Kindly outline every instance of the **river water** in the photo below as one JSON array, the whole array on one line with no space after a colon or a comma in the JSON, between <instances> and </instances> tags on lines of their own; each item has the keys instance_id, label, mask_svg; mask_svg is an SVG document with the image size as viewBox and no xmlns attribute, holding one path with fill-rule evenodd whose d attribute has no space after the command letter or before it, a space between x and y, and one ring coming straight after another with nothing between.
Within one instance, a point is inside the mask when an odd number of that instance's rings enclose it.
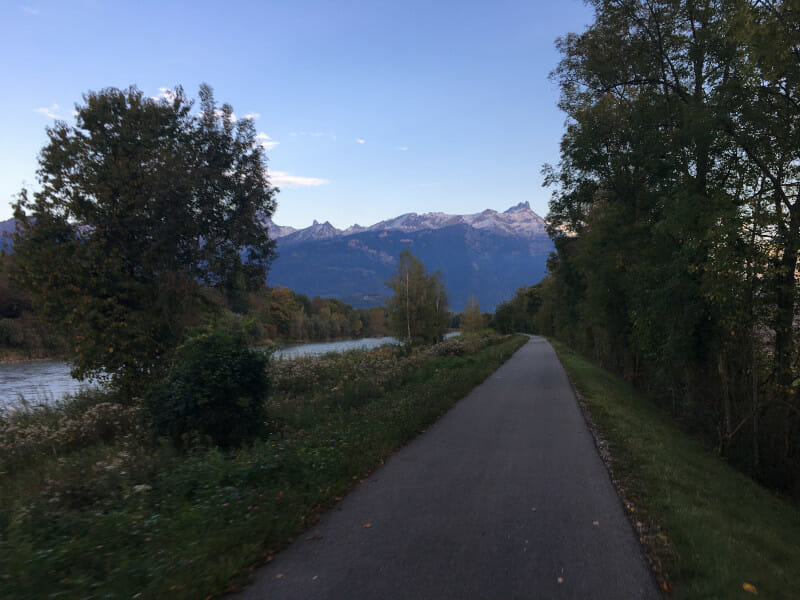
<instances>
[{"instance_id":1,"label":"river water","mask_svg":"<svg viewBox=\"0 0 800 600\"><path fill-rule=\"evenodd\" d=\"M48 403L86 387L97 385L76 380L71 377L69 363L57 360L34 360L28 361L0 362L0 409L11 407L20 403L22 398L30 404ZM319 355L331 352L342 352L354 349L371 349L382 345L399 343L394 337L381 337L318 343L299 344L285 347L275 351L274 356L278 358L292 358L305 355Z\"/></svg>"}]
</instances>

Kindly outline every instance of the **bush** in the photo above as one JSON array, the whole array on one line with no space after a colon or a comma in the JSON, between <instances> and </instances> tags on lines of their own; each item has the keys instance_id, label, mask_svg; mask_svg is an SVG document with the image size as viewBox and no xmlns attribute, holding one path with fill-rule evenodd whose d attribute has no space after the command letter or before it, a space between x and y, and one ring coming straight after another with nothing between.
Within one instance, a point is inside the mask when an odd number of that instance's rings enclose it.
<instances>
[{"instance_id":1,"label":"bush","mask_svg":"<svg viewBox=\"0 0 800 600\"><path fill-rule=\"evenodd\" d=\"M243 336L222 329L204 328L189 335L186 340L175 352L175 360L165 380L151 388L145 395L144 408L151 417L156 435L169 437L179 446L194 435L207 436L218 446L231 447L253 439L263 429L266 418L265 398L270 385L266 369L270 355L249 348Z\"/></svg>"}]
</instances>

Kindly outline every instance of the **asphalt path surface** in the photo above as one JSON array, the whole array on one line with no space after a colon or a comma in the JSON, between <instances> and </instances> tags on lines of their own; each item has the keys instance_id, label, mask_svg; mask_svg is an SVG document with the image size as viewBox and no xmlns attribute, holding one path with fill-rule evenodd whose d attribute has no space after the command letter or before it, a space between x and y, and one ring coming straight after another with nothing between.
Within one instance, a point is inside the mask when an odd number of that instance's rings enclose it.
<instances>
[{"instance_id":1,"label":"asphalt path surface","mask_svg":"<svg viewBox=\"0 0 800 600\"><path fill-rule=\"evenodd\" d=\"M643 552L593 442L564 371L548 342L535 336L504 365L419 437L396 453L306 533L257 573L254 583L233 599L512 599L655 599L661 597Z\"/></svg>"}]
</instances>

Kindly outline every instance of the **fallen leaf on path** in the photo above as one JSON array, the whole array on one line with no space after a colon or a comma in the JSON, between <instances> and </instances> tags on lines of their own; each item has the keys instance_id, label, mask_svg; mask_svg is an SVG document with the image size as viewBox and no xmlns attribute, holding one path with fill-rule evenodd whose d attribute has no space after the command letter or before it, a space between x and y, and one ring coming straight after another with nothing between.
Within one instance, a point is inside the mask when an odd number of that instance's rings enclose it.
<instances>
[{"instance_id":1,"label":"fallen leaf on path","mask_svg":"<svg viewBox=\"0 0 800 600\"><path fill-rule=\"evenodd\" d=\"M594 522L593 520L593 525L595 526L599 526L599 521L595 520Z\"/></svg>"},{"instance_id":2,"label":"fallen leaf on path","mask_svg":"<svg viewBox=\"0 0 800 600\"><path fill-rule=\"evenodd\" d=\"M371 527L371 523L367 523L363 525L362 528L369 528Z\"/></svg>"},{"instance_id":3,"label":"fallen leaf on path","mask_svg":"<svg viewBox=\"0 0 800 600\"><path fill-rule=\"evenodd\" d=\"M283 574L281 573L280 573L276 575L276 579L280 579L283 578Z\"/></svg>"},{"instance_id":4,"label":"fallen leaf on path","mask_svg":"<svg viewBox=\"0 0 800 600\"><path fill-rule=\"evenodd\" d=\"M536 512L537 509L534 507L532 507L531 510L531 512Z\"/></svg>"},{"instance_id":5,"label":"fallen leaf on path","mask_svg":"<svg viewBox=\"0 0 800 600\"><path fill-rule=\"evenodd\" d=\"M753 585L747 582L743 583L742 588L749 593L754 595L758 595L758 593L757 588Z\"/></svg>"},{"instance_id":6,"label":"fallen leaf on path","mask_svg":"<svg viewBox=\"0 0 800 600\"><path fill-rule=\"evenodd\" d=\"M668 582L664 581L662 581L661 586L664 591L668 593L672 593L673 590L671 586Z\"/></svg>"},{"instance_id":7,"label":"fallen leaf on path","mask_svg":"<svg viewBox=\"0 0 800 600\"><path fill-rule=\"evenodd\" d=\"M563 584L564 580L562 577L559 577L558 576L557 581L559 584Z\"/></svg>"}]
</instances>

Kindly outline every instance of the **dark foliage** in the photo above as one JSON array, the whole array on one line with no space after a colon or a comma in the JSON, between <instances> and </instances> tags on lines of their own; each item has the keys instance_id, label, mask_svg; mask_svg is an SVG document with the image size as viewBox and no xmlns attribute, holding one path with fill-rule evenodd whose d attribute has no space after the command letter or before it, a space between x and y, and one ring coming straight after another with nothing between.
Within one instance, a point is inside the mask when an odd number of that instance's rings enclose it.
<instances>
[{"instance_id":1,"label":"dark foliage","mask_svg":"<svg viewBox=\"0 0 800 600\"><path fill-rule=\"evenodd\" d=\"M209 437L213 443L222 447L233 447L249 441L264 430L266 417L265 399L270 387L266 368L270 357L266 353L250 349L242 336L221 329L205 328L191 334L183 344L177 348L173 365L165 380L150 389L144 398L144 407L152 422L156 435L170 438L179 447L194 434Z\"/></svg>"},{"instance_id":2,"label":"dark foliage","mask_svg":"<svg viewBox=\"0 0 800 600\"><path fill-rule=\"evenodd\" d=\"M800 497L800 358L797 347L798 253L800 245L800 173L796 155L800 139L800 26L797 2L617 1L593 0L597 18L582 35L572 34L558 41L563 58L553 77L561 86L561 107L568 117L558 169L546 168L547 182L555 189L548 221L557 252L548 264L550 276L533 289L540 299L520 311L503 304L495 317L500 329L515 327L514 314L525 314L532 329L561 338L637 384L690 427L704 436L720 454L766 483Z\"/></svg>"},{"instance_id":3,"label":"dark foliage","mask_svg":"<svg viewBox=\"0 0 800 600\"><path fill-rule=\"evenodd\" d=\"M16 206L17 227L12 282L32 295L36 313L68 338L73 352L73 375L106 377L131 397L158 374L164 356L180 342L186 327L201 322L208 307L205 289L217 288L233 300L264 283L274 246L257 217L274 212L276 190L269 185L262 148L256 143L254 123L246 118L234 122L231 106L218 107L209 86L201 86L199 115L179 87L160 101L146 97L136 87L90 92L76 108L76 125L59 122L47 130L49 140L39 156L39 189L31 197L24 189Z\"/></svg>"}]
</instances>

